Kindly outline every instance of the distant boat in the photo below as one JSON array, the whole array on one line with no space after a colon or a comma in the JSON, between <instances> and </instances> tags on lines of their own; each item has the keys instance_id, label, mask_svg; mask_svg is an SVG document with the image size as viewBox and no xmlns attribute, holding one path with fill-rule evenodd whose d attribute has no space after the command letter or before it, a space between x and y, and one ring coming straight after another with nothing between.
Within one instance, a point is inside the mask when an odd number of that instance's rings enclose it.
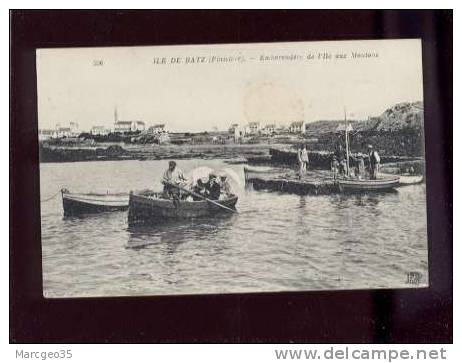
<instances>
[{"instance_id":1,"label":"distant boat","mask_svg":"<svg viewBox=\"0 0 462 363\"><path fill-rule=\"evenodd\" d=\"M250 180L254 178L258 178L262 176L274 176L279 174L280 175L288 172L292 170L287 168L264 167L257 167L259 168L254 167L244 166L244 178L246 181Z\"/></svg>"},{"instance_id":2,"label":"distant boat","mask_svg":"<svg viewBox=\"0 0 462 363\"><path fill-rule=\"evenodd\" d=\"M81 215L117 211L128 210L129 195L126 193L105 194L89 193L86 194L82 193L70 193L66 188L61 190L64 214L66 216Z\"/></svg>"},{"instance_id":3,"label":"distant boat","mask_svg":"<svg viewBox=\"0 0 462 363\"><path fill-rule=\"evenodd\" d=\"M246 158L247 162L251 164L261 164L268 163L272 161L272 156L270 155L260 155L256 156L250 156Z\"/></svg>"},{"instance_id":4,"label":"distant boat","mask_svg":"<svg viewBox=\"0 0 462 363\"><path fill-rule=\"evenodd\" d=\"M399 176L395 176L397 177L392 177L376 179L355 179L351 178L341 179L337 179L340 191L345 192L363 192L374 191L372 192L388 191L400 185L400 180Z\"/></svg>"},{"instance_id":5,"label":"distant boat","mask_svg":"<svg viewBox=\"0 0 462 363\"><path fill-rule=\"evenodd\" d=\"M161 193L157 193L150 191L143 191L141 192L131 192L129 196L129 209L128 218L129 224L141 222L158 222L167 219L182 219L211 216L215 216L221 212L225 214L229 213L225 208L234 210L238 197L232 194L228 199L216 200L212 202L204 200L195 201L177 200L163 198ZM215 202L225 207L223 208L213 203Z\"/></svg>"},{"instance_id":6,"label":"distant boat","mask_svg":"<svg viewBox=\"0 0 462 363\"><path fill-rule=\"evenodd\" d=\"M422 183L424 179L423 175L400 175L399 178L400 186L413 185Z\"/></svg>"}]
</instances>

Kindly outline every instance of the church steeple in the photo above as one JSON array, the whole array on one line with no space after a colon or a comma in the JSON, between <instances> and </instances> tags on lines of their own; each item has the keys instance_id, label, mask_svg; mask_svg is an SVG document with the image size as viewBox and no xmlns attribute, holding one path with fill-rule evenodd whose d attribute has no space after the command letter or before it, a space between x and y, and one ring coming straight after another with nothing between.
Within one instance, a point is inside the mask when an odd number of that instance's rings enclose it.
<instances>
[{"instance_id":1,"label":"church steeple","mask_svg":"<svg viewBox=\"0 0 462 363\"><path fill-rule=\"evenodd\" d=\"M115 105L114 112L114 122L117 123L118 121L118 120L117 105L116 107Z\"/></svg>"}]
</instances>

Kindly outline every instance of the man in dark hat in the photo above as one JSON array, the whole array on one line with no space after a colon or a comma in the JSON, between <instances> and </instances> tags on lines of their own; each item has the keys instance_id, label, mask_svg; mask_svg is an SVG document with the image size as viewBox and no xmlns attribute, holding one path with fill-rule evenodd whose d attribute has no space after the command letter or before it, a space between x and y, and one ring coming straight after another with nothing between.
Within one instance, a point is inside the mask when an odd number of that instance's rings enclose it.
<instances>
[{"instance_id":1,"label":"man in dark hat","mask_svg":"<svg viewBox=\"0 0 462 363\"><path fill-rule=\"evenodd\" d=\"M209 180L205 185L206 194L207 198L214 200L218 200L220 196L221 192L221 188L216 175L212 172L209 176Z\"/></svg>"}]
</instances>

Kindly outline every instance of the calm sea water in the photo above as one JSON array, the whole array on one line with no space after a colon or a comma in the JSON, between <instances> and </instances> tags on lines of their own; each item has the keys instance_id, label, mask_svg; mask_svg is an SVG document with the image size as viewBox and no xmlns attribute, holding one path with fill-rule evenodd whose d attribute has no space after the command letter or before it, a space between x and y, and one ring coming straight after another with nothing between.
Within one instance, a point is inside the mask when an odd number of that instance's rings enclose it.
<instances>
[{"instance_id":1,"label":"calm sea water","mask_svg":"<svg viewBox=\"0 0 462 363\"><path fill-rule=\"evenodd\" d=\"M42 226L43 289L45 297L68 297L210 293L408 287L408 272L423 274L419 286L428 285L425 185L403 187L394 193L359 195L302 196L254 191L243 188L243 165L227 165L221 160L186 160L177 162L184 172L203 165L218 169L231 168L240 178L240 182L233 185L239 197L237 207L239 213L225 218L207 219L192 222L184 221L158 226L128 229L126 211L78 218L64 218L60 196L41 203ZM63 187L76 192L122 192L145 188L160 189L159 177L167 165L167 161L90 162L41 164L41 199L45 200Z\"/></svg>"}]
</instances>

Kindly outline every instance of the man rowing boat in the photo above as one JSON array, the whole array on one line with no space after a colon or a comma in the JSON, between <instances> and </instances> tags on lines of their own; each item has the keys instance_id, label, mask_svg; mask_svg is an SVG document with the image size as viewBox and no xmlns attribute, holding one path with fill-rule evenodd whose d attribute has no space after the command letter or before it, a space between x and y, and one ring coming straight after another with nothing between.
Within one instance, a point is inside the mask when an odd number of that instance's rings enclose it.
<instances>
[{"instance_id":1,"label":"man rowing boat","mask_svg":"<svg viewBox=\"0 0 462 363\"><path fill-rule=\"evenodd\" d=\"M163 192L165 197L171 197L175 199L180 199L180 190L172 186L171 184L183 186L187 181L181 169L177 168L175 161L170 161L168 169L164 173L162 180L164 187Z\"/></svg>"}]
</instances>

